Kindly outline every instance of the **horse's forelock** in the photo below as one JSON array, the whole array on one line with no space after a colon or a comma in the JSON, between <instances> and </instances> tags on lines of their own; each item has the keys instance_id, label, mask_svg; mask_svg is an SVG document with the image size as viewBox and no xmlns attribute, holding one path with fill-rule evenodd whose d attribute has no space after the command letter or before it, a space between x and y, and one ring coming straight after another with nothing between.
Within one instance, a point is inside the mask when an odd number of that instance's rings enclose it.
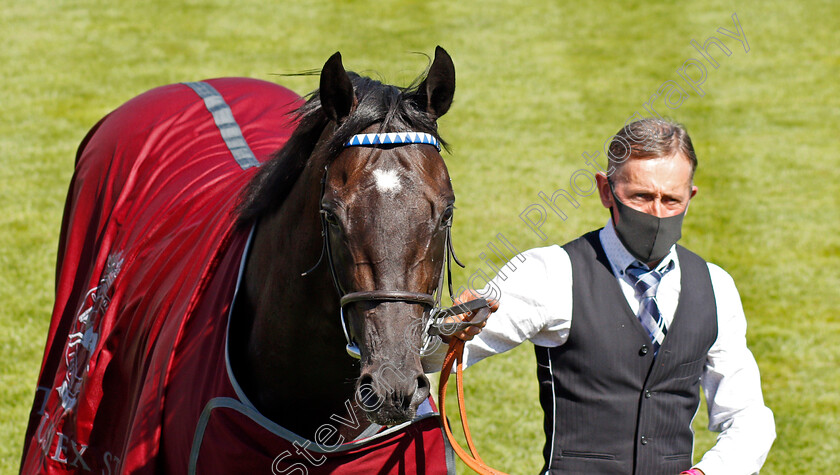
<instances>
[{"instance_id":1,"label":"horse's forelock","mask_svg":"<svg viewBox=\"0 0 840 475\"><path fill-rule=\"evenodd\" d=\"M403 88L385 84L371 78L349 73L358 103L354 111L340 126L329 140L327 147L330 158L337 156L351 136L375 124L380 124L378 132L393 132L412 131L429 133L436 137L444 147L446 144L438 134L436 121L418 103L418 85L422 76L412 82L411 86Z\"/></svg>"},{"instance_id":2,"label":"horse's forelock","mask_svg":"<svg viewBox=\"0 0 840 475\"><path fill-rule=\"evenodd\" d=\"M318 140L329 122L321 107L319 92L315 90L308 97L307 101L294 113L298 126L285 146L279 150L264 164L243 191L239 208L237 224L241 226L249 226L258 219L276 210L286 198L305 167L316 146ZM324 145L323 149L329 160L337 156L351 136L375 124L380 124L380 132L417 131L431 134L446 148L446 142L438 135L436 122L419 103L419 88L424 75L419 76L407 88L400 88L348 71L358 103L355 110L344 120Z\"/></svg>"}]
</instances>

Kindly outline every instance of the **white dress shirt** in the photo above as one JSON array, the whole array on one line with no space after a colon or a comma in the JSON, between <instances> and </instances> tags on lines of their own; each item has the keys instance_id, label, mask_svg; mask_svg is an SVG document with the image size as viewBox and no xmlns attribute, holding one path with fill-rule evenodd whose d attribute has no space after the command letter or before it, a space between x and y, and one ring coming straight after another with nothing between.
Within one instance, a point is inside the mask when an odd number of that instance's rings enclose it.
<instances>
[{"instance_id":1,"label":"white dress shirt","mask_svg":"<svg viewBox=\"0 0 840 475\"><path fill-rule=\"evenodd\" d=\"M731 276L718 266L708 263L716 302L719 335L708 353L701 380L708 407L710 430L720 432L716 443L695 466L708 475L758 473L776 436L773 413L764 405L757 363L746 344L746 320L739 295ZM556 347L566 343L572 321L572 270L569 256L561 246L530 249L516 258L515 271L504 268L505 279L500 273L492 281L501 292L498 311L492 315L483 331L465 345L464 364L469 366L486 357L507 351L528 340L539 346ZM620 242L610 219L598 236L629 306L636 315L640 303L625 269L636 260ZM675 246L656 268L662 268L674 260L675 267L664 275L657 290L656 299L663 318L669 327L674 317L681 289L681 272ZM444 350L424 358L426 368L441 368Z\"/></svg>"}]
</instances>

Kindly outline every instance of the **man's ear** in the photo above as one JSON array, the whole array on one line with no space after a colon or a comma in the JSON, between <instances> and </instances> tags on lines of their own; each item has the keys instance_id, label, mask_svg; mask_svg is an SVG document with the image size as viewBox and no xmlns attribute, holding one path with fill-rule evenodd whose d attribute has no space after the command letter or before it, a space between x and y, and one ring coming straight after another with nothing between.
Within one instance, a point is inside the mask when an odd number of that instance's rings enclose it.
<instances>
[{"instance_id":1,"label":"man's ear","mask_svg":"<svg viewBox=\"0 0 840 475\"><path fill-rule=\"evenodd\" d=\"M599 196L602 204L605 208L612 208L614 204L613 194L612 193L607 176L602 172L598 172L595 176L596 180L596 184L599 192Z\"/></svg>"},{"instance_id":2,"label":"man's ear","mask_svg":"<svg viewBox=\"0 0 840 475\"><path fill-rule=\"evenodd\" d=\"M436 46L435 57L426 78L418 88L418 105L425 108L428 113L436 120L448 111L453 101L455 86L455 69L451 57L442 47Z\"/></svg>"},{"instance_id":3,"label":"man's ear","mask_svg":"<svg viewBox=\"0 0 840 475\"><path fill-rule=\"evenodd\" d=\"M319 92L322 108L329 119L338 123L351 114L357 104L353 89L353 86L347 73L343 66L340 53L336 52L326 62L321 72Z\"/></svg>"}]
</instances>

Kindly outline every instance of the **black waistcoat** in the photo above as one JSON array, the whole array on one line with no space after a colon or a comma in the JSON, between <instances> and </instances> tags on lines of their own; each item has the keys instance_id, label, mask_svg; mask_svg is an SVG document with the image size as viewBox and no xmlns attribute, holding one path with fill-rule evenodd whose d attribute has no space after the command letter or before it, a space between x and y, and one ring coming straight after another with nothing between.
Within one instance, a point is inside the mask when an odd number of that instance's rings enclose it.
<instances>
[{"instance_id":1,"label":"black waistcoat","mask_svg":"<svg viewBox=\"0 0 840 475\"><path fill-rule=\"evenodd\" d=\"M655 359L649 335L627 303L600 243L598 231L593 231L563 246L571 260L573 283L572 323L568 340L564 345L552 348L536 346L541 404L545 414L546 445L544 451L546 470L553 474L675 474L690 467L693 444L691 423L699 404L699 381L708 351L717 336L717 317L714 295L707 265L703 259L679 245L677 250L681 271L681 289L678 306L666 337Z\"/></svg>"}]
</instances>

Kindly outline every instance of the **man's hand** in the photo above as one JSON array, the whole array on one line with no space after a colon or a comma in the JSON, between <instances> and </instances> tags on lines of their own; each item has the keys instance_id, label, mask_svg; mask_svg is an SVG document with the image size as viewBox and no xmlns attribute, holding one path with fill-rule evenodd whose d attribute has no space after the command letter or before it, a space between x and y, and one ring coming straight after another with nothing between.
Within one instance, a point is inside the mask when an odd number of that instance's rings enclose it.
<instances>
[{"instance_id":1,"label":"man's hand","mask_svg":"<svg viewBox=\"0 0 840 475\"><path fill-rule=\"evenodd\" d=\"M488 321L485 320L477 325L468 327L464 330L460 331L449 336L441 335L444 342L449 343L451 336L466 341L470 340L480 333ZM464 321L471 321L477 315L480 310L472 312L448 317L444 320L444 324L449 324L458 323ZM460 304L482 297L472 290L468 289L461 293L455 300L455 304ZM499 307L498 301L491 299L487 299L490 306L490 311L495 312Z\"/></svg>"}]
</instances>

